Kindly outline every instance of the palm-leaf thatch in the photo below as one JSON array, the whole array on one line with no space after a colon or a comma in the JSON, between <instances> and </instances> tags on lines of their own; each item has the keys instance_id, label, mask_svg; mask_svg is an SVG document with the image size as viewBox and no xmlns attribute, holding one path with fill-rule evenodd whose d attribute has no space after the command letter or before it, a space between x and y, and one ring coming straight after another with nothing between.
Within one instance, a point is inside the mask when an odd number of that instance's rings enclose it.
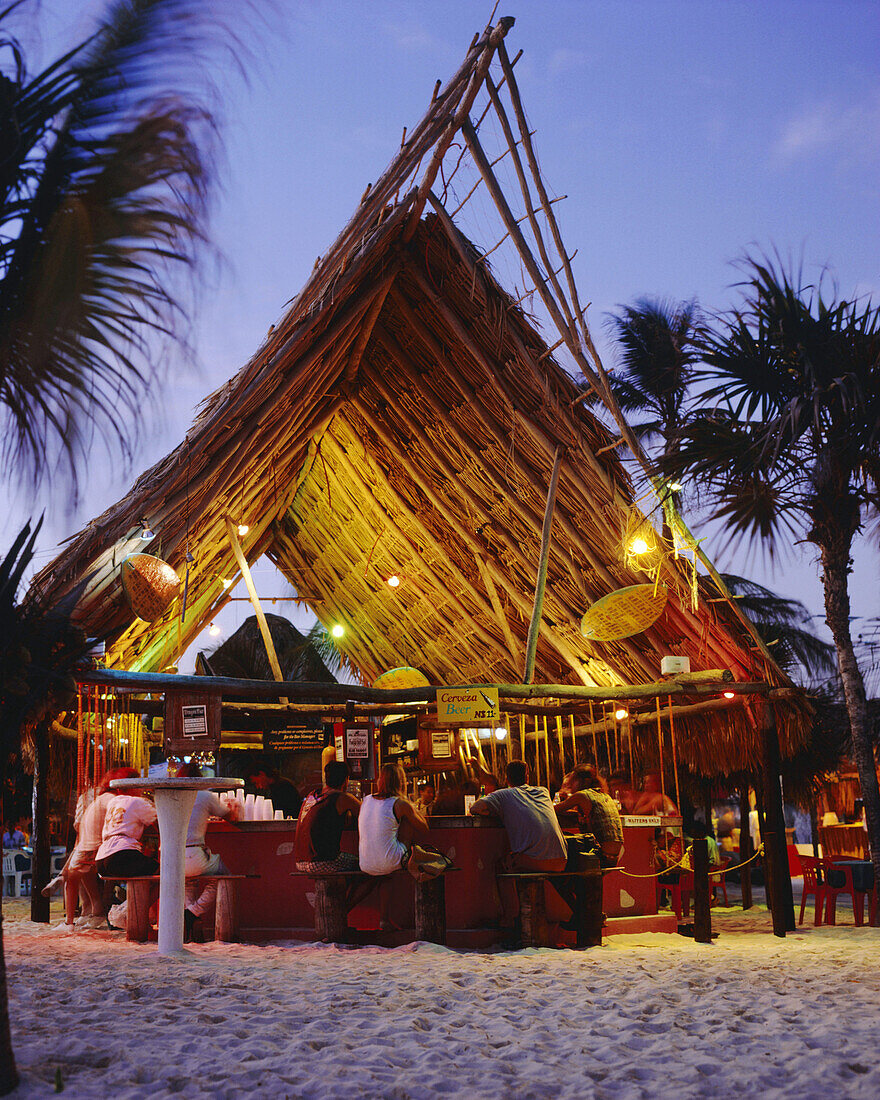
<instances>
[{"instance_id":1,"label":"palm-leaf thatch","mask_svg":"<svg viewBox=\"0 0 880 1100\"><path fill-rule=\"evenodd\" d=\"M575 366L566 372L516 301L499 285L478 249L464 237L431 189L453 137L462 133L493 196L495 184L469 116L479 91L500 111L498 92L487 73L497 50L516 115L522 110L503 42L509 20L476 39L462 67L432 104L262 347L236 376L207 399L182 445L140 477L128 495L95 519L35 581L40 590L60 594L82 577L90 578L78 612L89 633L108 635L110 666L149 672L169 666L229 598L220 581L236 574L225 518L250 525L242 547L249 563L267 554L327 627L339 621L347 628L339 647L366 682L390 667L415 664L436 684L521 682L539 558L546 496L557 453L560 467L534 681L542 683L608 686L656 681L662 654L687 654L693 669L730 668L736 680L788 683L758 639L723 599L693 606L693 567L678 553L662 553L655 565L670 594L665 610L653 627L618 641L588 643L578 627L585 609L612 590L654 579L623 547L629 531L644 521L611 433L584 404L573 374L582 371L605 400L611 400L574 291L567 299L546 259L545 241L559 231L554 220L541 238L538 290ZM135 621L120 592L119 566L126 555L140 549L141 517L157 532L161 555L182 573L187 550L192 554L185 622L178 598L158 624ZM679 749L695 769L736 770L756 759L755 736L739 705L728 710L720 728L715 716L682 721ZM778 705L785 752L799 746L805 735L804 713L796 706ZM521 231L501 199L502 220L519 250ZM385 583L391 573L403 580L395 589ZM523 266L539 271L529 251Z\"/></svg>"}]
</instances>

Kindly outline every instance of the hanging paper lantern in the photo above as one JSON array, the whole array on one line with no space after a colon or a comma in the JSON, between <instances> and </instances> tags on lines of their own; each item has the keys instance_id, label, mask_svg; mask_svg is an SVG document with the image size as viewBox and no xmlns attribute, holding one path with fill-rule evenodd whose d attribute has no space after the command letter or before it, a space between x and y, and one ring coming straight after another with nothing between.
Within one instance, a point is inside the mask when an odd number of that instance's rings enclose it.
<instances>
[{"instance_id":1,"label":"hanging paper lantern","mask_svg":"<svg viewBox=\"0 0 880 1100\"><path fill-rule=\"evenodd\" d=\"M121 568L122 585L128 603L135 615L146 622L154 622L162 616L178 592L181 582L175 570L163 560L155 556L146 554L134 554L123 560Z\"/></svg>"},{"instance_id":2,"label":"hanging paper lantern","mask_svg":"<svg viewBox=\"0 0 880 1100\"><path fill-rule=\"evenodd\" d=\"M610 593L599 600L588 609L581 620L581 633L590 641L613 641L642 632L650 627L664 610L667 600L667 588L662 585L645 584L626 587Z\"/></svg>"}]
</instances>

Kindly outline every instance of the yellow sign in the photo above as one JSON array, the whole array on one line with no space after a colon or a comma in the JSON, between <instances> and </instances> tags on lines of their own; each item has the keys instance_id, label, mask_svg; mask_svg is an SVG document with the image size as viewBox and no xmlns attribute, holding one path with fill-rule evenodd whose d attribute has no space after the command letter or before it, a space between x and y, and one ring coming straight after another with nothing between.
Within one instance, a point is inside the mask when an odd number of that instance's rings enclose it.
<instances>
[{"instance_id":1,"label":"yellow sign","mask_svg":"<svg viewBox=\"0 0 880 1100\"><path fill-rule=\"evenodd\" d=\"M588 609L581 620L581 632L589 641L613 641L639 633L649 628L657 619L664 609L667 601L667 589L664 585L643 584L626 587L610 593L599 600Z\"/></svg>"},{"instance_id":2,"label":"yellow sign","mask_svg":"<svg viewBox=\"0 0 880 1100\"><path fill-rule=\"evenodd\" d=\"M439 723L451 724L466 723L472 725L490 725L500 721L498 687L470 687L468 688L438 688L437 693L437 719Z\"/></svg>"}]
</instances>

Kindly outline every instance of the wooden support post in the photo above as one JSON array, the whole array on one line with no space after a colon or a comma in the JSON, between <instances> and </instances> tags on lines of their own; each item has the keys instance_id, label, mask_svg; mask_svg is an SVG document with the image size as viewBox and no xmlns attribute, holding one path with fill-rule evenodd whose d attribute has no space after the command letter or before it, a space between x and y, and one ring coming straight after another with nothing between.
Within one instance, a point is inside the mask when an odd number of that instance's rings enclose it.
<instances>
[{"instance_id":1,"label":"wooden support post","mask_svg":"<svg viewBox=\"0 0 880 1100\"><path fill-rule=\"evenodd\" d=\"M711 943L711 920L708 843L705 837L694 838L692 849L694 888L694 941L701 943Z\"/></svg>"},{"instance_id":2,"label":"wooden support post","mask_svg":"<svg viewBox=\"0 0 880 1100\"><path fill-rule=\"evenodd\" d=\"M230 518L226 515L225 522L228 537L238 566L246 585L257 618L258 624L266 649L271 669L277 682L283 682L284 678L281 671L274 645L258 596L247 561L244 555L239 541L237 532ZM285 697L280 700L286 704L289 700Z\"/></svg>"},{"instance_id":3,"label":"wooden support post","mask_svg":"<svg viewBox=\"0 0 880 1100\"><path fill-rule=\"evenodd\" d=\"M415 890L414 897L415 929L417 940L445 945L446 937L445 874L414 885Z\"/></svg>"},{"instance_id":4,"label":"wooden support post","mask_svg":"<svg viewBox=\"0 0 880 1100\"><path fill-rule=\"evenodd\" d=\"M543 607L554 508L562 457L561 450L557 446L547 498L542 533L542 541L532 614L527 641L526 658L523 682L527 684L533 680L537 644Z\"/></svg>"},{"instance_id":5,"label":"wooden support post","mask_svg":"<svg viewBox=\"0 0 880 1100\"><path fill-rule=\"evenodd\" d=\"M50 872L49 799L48 787L49 775L49 746L48 723L41 720L33 731L34 761L32 807L33 829L32 846L33 854L30 913L32 922L49 924L50 919L50 900L42 896L41 890L49 882Z\"/></svg>"},{"instance_id":6,"label":"wooden support post","mask_svg":"<svg viewBox=\"0 0 880 1100\"><path fill-rule=\"evenodd\" d=\"M742 902L742 908L746 910L751 908L753 903L752 894L751 876L752 864L747 862L753 854L753 847L751 841L750 824L749 819L750 811L749 792L750 786L747 782L739 795L740 817L739 852L741 863L747 864L740 869L740 879Z\"/></svg>"},{"instance_id":7,"label":"wooden support post","mask_svg":"<svg viewBox=\"0 0 880 1100\"><path fill-rule=\"evenodd\" d=\"M315 878L315 928L317 936L321 941L329 943L345 943L348 937L348 930L346 904L348 876L340 874Z\"/></svg>"}]
</instances>

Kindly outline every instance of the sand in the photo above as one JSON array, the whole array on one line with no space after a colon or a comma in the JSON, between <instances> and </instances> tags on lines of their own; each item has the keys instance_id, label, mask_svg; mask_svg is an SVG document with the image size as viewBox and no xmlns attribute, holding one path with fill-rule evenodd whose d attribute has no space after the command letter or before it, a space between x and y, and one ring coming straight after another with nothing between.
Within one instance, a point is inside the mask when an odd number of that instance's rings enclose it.
<instances>
[{"instance_id":1,"label":"sand","mask_svg":"<svg viewBox=\"0 0 880 1100\"><path fill-rule=\"evenodd\" d=\"M121 933L87 931L70 937L25 920L24 904L3 905L14 1047L23 1082L13 1097L54 1096L57 1078L71 1098L212 1097L385 1097L400 1100L441 1096L650 1098L734 1095L810 1098L880 1097L880 930L852 927L852 913L841 907L836 928L805 926L783 940L772 936L766 908L712 910L716 941L704 946L673 933L615 936L590 951L457 952L424 943L393 949L350 949L288 942L269 945L195 944L188 962L161 960L152 945L128 944Z\"/></svg>"}]
</instances>

